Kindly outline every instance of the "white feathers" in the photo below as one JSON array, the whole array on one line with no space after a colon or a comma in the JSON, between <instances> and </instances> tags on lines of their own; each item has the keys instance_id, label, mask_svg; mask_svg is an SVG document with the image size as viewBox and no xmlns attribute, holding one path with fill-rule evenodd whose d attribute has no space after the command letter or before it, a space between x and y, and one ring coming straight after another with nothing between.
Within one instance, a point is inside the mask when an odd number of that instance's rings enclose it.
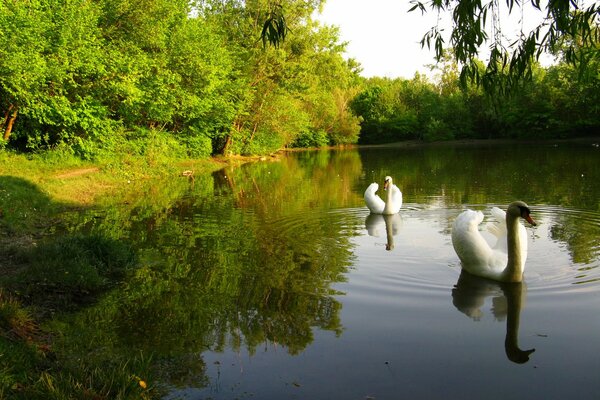
<instances>
[{"instance_id":1,"label":"white feathers","mask_svg":"<svg viewBox=\"0 0 600 400\"><path fill-rule=\"evenodd\" d=\"M467 210L461 213L455 220L452 230L452 244L462 264L462 268L471 274L500 281L512 281L521 279L527 256L527 234L525 228L518 220L520 214L518 206L514 203L510 206L515 209L509 214L496 207L492 208L491 214L496 220L485 225L488 232L492 234L496 240L493 246L489 244L479 230L479 226L483 220L483 213L479 211ZM508 238L511 234L514 238L509 246ZM511 256L509 264L509 252Z\"/></svg>"},{"instance_id":2,"label":"white feathers","mask_svg":"<svg viewBox=\"0 0 600 400\"><path fill-rule=\"evenodd\" d=\"M378 183L371 183L367 188L364 194L365 202L371 213L389 215L398 213L402 205L402 193L398 187L392 183L392 177L386 176L384 186L385 191L386 189L386 197L385 201L379 197L376 193L379 188Z\"/></svg>"}]
</instances>

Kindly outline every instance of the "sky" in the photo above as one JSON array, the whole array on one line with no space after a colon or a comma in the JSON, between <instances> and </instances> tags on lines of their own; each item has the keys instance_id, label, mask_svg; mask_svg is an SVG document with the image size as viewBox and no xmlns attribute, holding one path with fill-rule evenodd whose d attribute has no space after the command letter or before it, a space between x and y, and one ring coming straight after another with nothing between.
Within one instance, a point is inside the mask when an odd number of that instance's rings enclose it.
<instances>
[{"instance_id":1,"label":"sky","mask_svg":"<svg viewBox=\"0 0 600 400\"><path fill-rule=\"evenodd\" d=\"M408 0L326 0L322 14L316 18L325 24L338 26L340 30L340 40L348 43L346 56L357 59L363 69L362 75L366 77L378 76L411 79L416 72L434 76L427 65L435 64L434 49L422 48L419 42L425 33L436 24L436 15L430 12L424 15L418 10L408 13L412 3ZM523 28L527 31L527 27L539 24L542 13L525 15L522 19L520 14L514 13L510 18L503 16L503 29L508 35ZM446 33L450 30L449 15L445 15L445 20L441 20L441 26L446 26ZM484 46L479 58L485 61L486 46ZM532 12L527 8L524 12Z\"/></svg>"},{"instance_id":2,"label":"sky","mask_svg":"<svg viewBox=\"0 0 600 400\"><path fill-rule=\"evenodd\" d=\"M337 25L340 29L340 39L349 43L347 47L347 56L357 59L360 63L363 69L362 75L366 77L379 76L410 78L418 71L422 73L429 73L429 68L425 67L426 64L434 64L434 51L422 48L419 42L423 36L435 23L435 18L430 15L421 16L421 12L415 11L408 13L411 3L407 0L327 0L323 9L323 13L316 18L329 25Z\"/></svg>"}]
</instances>

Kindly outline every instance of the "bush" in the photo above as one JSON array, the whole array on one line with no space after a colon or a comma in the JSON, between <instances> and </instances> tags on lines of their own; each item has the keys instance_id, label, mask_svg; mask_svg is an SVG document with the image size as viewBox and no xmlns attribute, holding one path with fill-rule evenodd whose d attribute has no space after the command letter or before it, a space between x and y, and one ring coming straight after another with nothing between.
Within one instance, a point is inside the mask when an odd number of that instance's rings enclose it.
<instances>
[{"instance_id":1,"label":"bush","mask_svg":"<svg viewBox=\"0 0 600 400\"><path fill-rule=\"evenodd\" d=\"M449 140L453 139L454 136L449 128L445 122L441 120L435 118L431 118L427 123L423 132L423 140L430 142L436 141Z\"/></svg>"},{"instance_id":2,"label":"bush","mask_svg":"<svg viewBox=\"0 0 600 400\"><path fill-rule=\"evenodd\" d=\"M208 158L212 154L213 150L212 145L212 139L200 132L199 132L194 128L190 128L190 135L184 139L184 143L186 144L187 148L187 153L189 157L196 159Z\"/></svg>"},{"instance_id":3,"label":"bush","mask_svg":"<svg viewBox=\"0 0 600 400\"><path fill-rule=\"evenodd\" d=\"M329 142L327 133L321 130L306 130L300 133L296 139L291 145L291 147L296 148L304 148L319 147L328 146Z\"/></svg>"}]
</instances>

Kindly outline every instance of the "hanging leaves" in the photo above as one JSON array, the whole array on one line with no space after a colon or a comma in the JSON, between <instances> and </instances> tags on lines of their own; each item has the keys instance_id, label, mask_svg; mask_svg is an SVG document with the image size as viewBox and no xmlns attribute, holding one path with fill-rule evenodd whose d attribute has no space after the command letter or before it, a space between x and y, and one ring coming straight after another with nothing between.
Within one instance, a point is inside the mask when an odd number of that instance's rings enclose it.
<instances>
[{"instance_id":1,"label":"hanging leaves","mask_svg":"<svg viewBox=\"0 0 600 400\"><path fill-rule=\"evenodd\" d=\"M520 37L508 45L504 45L500 27L500 2L496 0L432 0L425 3L419 0L412 0L409 11L419 10L423 13L430 11L441 13L451 13L453 26L449 41L457 63L462 64L461 81L465 83L471 81L498 92L508 92L523 79L530 79L532 67L543 52L556 53L559 49L565 61L582 69L589 65L589 58L600 58L598 47L600 40L599 20L600 16L600 6L597 2L584 9L579 8L578 2L571 0L551 0L546 5L547 16L542 23L528 34L521 32ZM443 58L443 40L437 26L425 33L421 42L422 47L434 47L437 61ZM478 55L479 48L488 38L487 30L491 25L494 34L490 46L491 53L488 64L483 71L475 61ZM525 7L531 7L537 10L541 9L539 0L524 2L520 0L505 0L508 13L517 12ZM487 17L491 12L492 18Z\"/></svg>"},{"instance_id":2,"label":"hanging leaves","mask_svg":"<svg viewBox=\"0 0 600 400\"><path fill-rule=\"evenodd\" d=\"M269 11L268 16L263 25L261 33L261 38L263 42L263 46L266 47L267 42L275 47L279 47L280 43L284 41L287 33L289 29L286 22L282 5L276 5Z\"/></svg>"}]
</instances>

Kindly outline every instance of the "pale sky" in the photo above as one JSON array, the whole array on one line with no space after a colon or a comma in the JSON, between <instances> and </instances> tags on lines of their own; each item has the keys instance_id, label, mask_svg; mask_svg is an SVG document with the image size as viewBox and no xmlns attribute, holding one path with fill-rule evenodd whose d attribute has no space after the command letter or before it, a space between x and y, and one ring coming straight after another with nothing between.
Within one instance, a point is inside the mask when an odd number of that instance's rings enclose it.
<instances>
[{"instance_id":1,"label":"pale sky","mask_svg":"<svg viewBox=\"0 0 600 400\"><path fill-rule=\"evenodd\" d=\"M340 28L340 39L349 43L347 47L347 56L357 59L363 68L363 76L368 77L377 76L412 78L416 71L424 73L429 71L424 64L434 64L434 51L420 46L419 42L424 34L435 24L435 16L427 14L423 17L419 11L407 12L412 4L407 0L327 0L321 15L316 18L329 25L334 25Z\"/></svg>"},{"instance_id":2,"label":"pale sky","mask_svg":"<svg viewBox=\"0 0 600 400\"><path fill-rule=\"evenodd\" d=\"M362 75L366 77L376 76L411 79L417 71L433 76L426 64L435 64L433 49L421 48L420 41L423 36L436 23L437 15L431 12L422 15L418 10L408 13L412 3L408 0L326 0L323 13L316 18L327 25L334 25L340 27L340 40L348 42L346 56L356 59L361 65L363 69ZM529 8L525 9L526 16L522 16L518 11L509 17L502 16L503 32L513 39L515 33L522 28L527 32L527 26L537 26L544 14ZM440 25L450 27L448 13ZM485 61L486 44L479 58ZM445 30L449 34L449 27Z\"/></svg>"}]
</instances>

